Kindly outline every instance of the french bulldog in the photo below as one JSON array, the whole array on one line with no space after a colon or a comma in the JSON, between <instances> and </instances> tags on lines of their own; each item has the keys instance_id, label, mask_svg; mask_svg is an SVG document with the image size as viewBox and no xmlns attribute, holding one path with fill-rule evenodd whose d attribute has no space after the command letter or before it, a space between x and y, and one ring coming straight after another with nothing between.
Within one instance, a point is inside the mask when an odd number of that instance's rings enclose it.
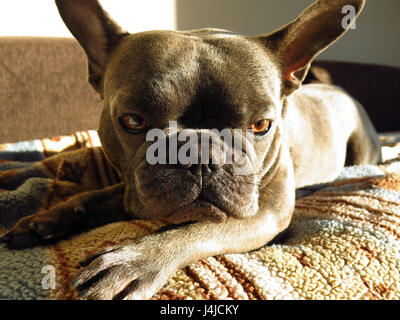
<instances>
[{"instance_id":1,"label":"french bulldog","mask_svg":"<svg viewBox=\"0 0 400 320\"><path fill-rule=\"evenodd\" d=\"M251 251L267 244L288 227L294 210L296 188L329 182L337 177L345 165L375 164L381 160L380 147L377 133L362 106L339 87L322 84L302 84L311 63L317 55L344 34L342 7L351 5L357 17L366 0L319 0L306 9L297 19L274 32L257 36L243 36L221 29L205 29L190 31L153 31L130 34L113 21L96 0L55 0L62 18L85 52L88 59L88 80L104 101L98 131L105 155L119 174L122 182L102 190L90 191L71 198L66 202L47 211L21 219L3 238L10 248L21 248L65 237L91 223L97 225L131 218L164 220L172 224L155 233L112 247L89 257L82 263L84 267L73 283L83 299L150 299L178 269L210 256ZM177 136L184 130L193 135L208 134L211 138L216 134L214 129L234 132L233 137L241 137L243 142L238 156L231 161L215 160L227 158L213 144L202 141L194 144L200 150L211 151L201 163L177 160L178 150L169 153L166 163L149 163L148 154L155 142L146 136L154 129L162 130L168 151L171 146L183 147L183 141ZM246 135L251 132L253 140Z\"/></svg>"}]
</instances>

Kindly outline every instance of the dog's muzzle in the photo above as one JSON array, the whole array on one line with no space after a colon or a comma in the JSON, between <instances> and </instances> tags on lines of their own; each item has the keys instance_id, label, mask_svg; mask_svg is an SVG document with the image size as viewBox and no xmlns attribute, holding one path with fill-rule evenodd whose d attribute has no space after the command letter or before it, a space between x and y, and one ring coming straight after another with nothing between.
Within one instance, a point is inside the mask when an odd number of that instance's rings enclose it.
<instances>
[{"instance_id":1,"label":"dog's muzzle","mask_svg":"<svg viewBox=\"0 0 400 320\"><path fill-rule=\"evenodd\" d=\"M227 216L242 217L253 215L257 209L258 195L256 175L253 167L251 154L248 150L254 146L240 133L240 143L238 142L239 136L237 132L231 135L232 141L209 130L188 130L184 136L193 138L184 140L176 134L166 136L165 141L157 140L158 150L149 146L148 150L154 151L153 158L149 158L149 151L146 157L134 171L132 179L136 187L136 194L144 209L141 213L136 211L135 215L144 219L159 219L174 223L205 220L221 221L225 220ZM130 204L129 198L127 202L129 208Z\"/></svg>"}]
</instances>

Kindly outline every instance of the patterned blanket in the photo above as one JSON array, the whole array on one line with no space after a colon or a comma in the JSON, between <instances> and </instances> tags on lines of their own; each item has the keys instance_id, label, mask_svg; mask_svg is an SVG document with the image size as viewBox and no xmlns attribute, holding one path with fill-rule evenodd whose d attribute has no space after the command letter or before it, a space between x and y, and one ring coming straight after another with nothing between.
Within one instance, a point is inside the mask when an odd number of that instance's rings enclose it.
<instances>
[{"instance_id":1,"label":"patterned blanket","mask_svg":"<svg viewBox=\"0 0 400 320\"><path fill-rule=\"evenodd\" d=\"M152 299L400 299L400 133L382 135L384 162L376 166L362 166L345 168L340 177L329 185L299 190L293 221L284 236L273 243L251 252L243 254L233 254L207 258L178 271ZM118 176L104 158L96 132L90 131L63 137L0 145L0 227L0 233L11 227L20 217L37 212L41 208L49 208L73 195L88 190L101 188L118 182ZM79 261L83 260L86 256L112 244L117 244L133 236L141 236L159 229L163 224L159 221L132 220L128 222L117 222L88 231L52 245L42 246L21 250L8 250L4 245L0 244L0 299L78 299L71 286L71 281L80 269Z\"/></svg>"}]
</instances>

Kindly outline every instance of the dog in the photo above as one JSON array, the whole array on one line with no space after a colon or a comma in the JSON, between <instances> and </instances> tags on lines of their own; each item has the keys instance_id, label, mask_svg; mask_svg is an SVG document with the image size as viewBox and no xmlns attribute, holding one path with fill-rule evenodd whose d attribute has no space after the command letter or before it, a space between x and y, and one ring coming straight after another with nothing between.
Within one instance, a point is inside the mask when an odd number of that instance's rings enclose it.
<instances>
[{"instance_id":1,"label":"dog","mask_svg":"<svg viewBox=\"0 0 400 320\"><path fill-rule=\"evenodd\" d=\"M85 52L88 59L88 80L104 101L98 132L105 155L119 174L122 182L104 189L83 193L49 210L21 219L2 239L11 248L21 248L65 237L86 227L132 218L163 220L172 223L167 227L122 245L111 247L89 257L81 264L85 267L72 284L83 299L149 299L161 288L176 270L209 256L250 251L264 246L288 227L294 210L295 190L301 187L329 182L337 177L345 165L376 164L381 158L378 135L362 106L341 88L323 84L302 84L311 63L317 55L344 34L342 7L349 5L354 8L356 19L366 0L319 0L306 9L298 18L275 32L256 36L243 36L221 29L204 29L184 32L172 31L153 31L129 34L113 21L96 0L55 0L62 18ZM148 154L155 141L146 138L150 130L157 129L166 135L162 139L170 151L170 146L184 147L178 134L184 130L194 136L215 135L213 129L222 130L226 128L244 142L231 162L213 160L226 158L213 144L202 141L191 145L210 151L203 162L180 161L174 152L168 154L168 163L149 163ZM253 141L246 135L251 132Z\"/></svg>"}]
</instances>

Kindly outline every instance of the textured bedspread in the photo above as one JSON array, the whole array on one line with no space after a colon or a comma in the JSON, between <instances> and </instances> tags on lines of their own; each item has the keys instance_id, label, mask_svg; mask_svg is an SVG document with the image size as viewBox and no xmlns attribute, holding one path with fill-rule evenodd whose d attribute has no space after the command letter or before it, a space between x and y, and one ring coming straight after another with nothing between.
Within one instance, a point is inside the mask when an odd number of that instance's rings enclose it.
<instances>
[{"instance_id":1,"label":"textured bedspread","mask_svg":"<svg viewBox=\"0 0 400 320\"><path fill-rule=\"evenodd\" d=\"M400 299L400 133L382 135L384 162L376 166L347 167L338 179L330 184L316 189L300 190L293 221L284 236L273 244L249 253L226 255L204 259L177 272L153 299ZM0 146L0 192L0 233L9 228L21 217L55 205L73 195L87 190L101 188L118 182L118 177L103 156L96 132L79 132L73 135ZM52 245L42 246L21 250L9 250L0 244L0 299L77 299L70 283L80 269L79 262L88 255L110 245L120 243L127 239L153 232L164 225L159 221L132 220L128 222L117 222L88 231ZM49 285L53 279L55 286Z\"/></svg>"}]
</instances>

